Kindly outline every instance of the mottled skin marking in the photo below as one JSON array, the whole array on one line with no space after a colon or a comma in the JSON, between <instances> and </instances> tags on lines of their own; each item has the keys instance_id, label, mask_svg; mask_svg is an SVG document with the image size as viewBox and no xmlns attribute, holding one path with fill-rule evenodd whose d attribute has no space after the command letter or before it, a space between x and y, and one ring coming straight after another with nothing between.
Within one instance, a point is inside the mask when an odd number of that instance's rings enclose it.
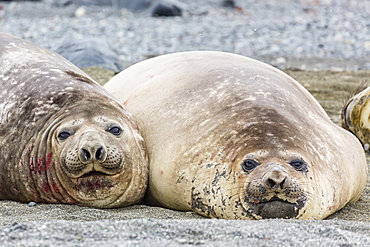
<instances>
[{"instance_id":1,"label":"mottled skin marking","mask_svg":"<svg viewBox=\"0 0 370 247\"><path fill-rule=\"evenodd\" d=\"M36 45L0 32L0 81L2 89L0 93L0 199L9 199L25 202L66 203L105 208L126 206L140 202L144 195L147 186L148 164L143 141L131 116L114 97L75 66L60 56ZM65 160L75 160L72 165ZM77 150L74 154L71 150Z\"/></svg>"},{"instance_id":2,"label":"mottled skin marking","mask_svg":"<svg viewBox=\"0 0 370 247\"><path fill-rule=\"evenodd\" d=\"M236 219L285 218L312 219L322 219L338 210L348 203L358 199L365 185L367 176L367 166L364 153L359 142L353 135L332 123L326 113L310 93L294 80L280 71L266 64L241 56L219 52L185 52L161 56L138 63L117 75L104 86L122 102L126 102L127 108L137 121L147 145L150 162L149 186L145 202L178 210L193 211L208 217Z\"/></svg>"}]
</instances>

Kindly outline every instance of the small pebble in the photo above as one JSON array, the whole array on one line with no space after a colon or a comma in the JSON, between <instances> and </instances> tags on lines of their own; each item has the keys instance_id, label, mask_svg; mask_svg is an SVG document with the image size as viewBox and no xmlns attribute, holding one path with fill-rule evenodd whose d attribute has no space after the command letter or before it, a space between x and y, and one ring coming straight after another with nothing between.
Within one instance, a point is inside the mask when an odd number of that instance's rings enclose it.
<instances>
[{"instance_id":1,"label":"small pebble","mask_svg":"<svg viewBox=\"0 0 370 247\"><path fill-rule=\"evenodd\" d=\"M364 150L367 150L365 151L369 150L370 145L367 143L365 144L364 145Z\"/></svg>"},{"instance_id":2,"label":"small pebble","mask_svg":"<svg viewBox=\"0 0 370 247\"><path fill-rule=\"evenodd\" d=\"M75 16L76 17L80 18L86 15L86 8L82 7L78 7L80 8L77 8L74 14Z\"/></svg>"}]
</instances>

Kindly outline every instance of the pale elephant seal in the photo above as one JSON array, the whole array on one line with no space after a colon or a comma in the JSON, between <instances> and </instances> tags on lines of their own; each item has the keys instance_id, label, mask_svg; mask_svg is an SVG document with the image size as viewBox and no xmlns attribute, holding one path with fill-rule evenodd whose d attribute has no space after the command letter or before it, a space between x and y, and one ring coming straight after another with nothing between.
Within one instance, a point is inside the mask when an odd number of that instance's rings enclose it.
<instances>
[{"instance_id":1,"label":"pale elephant seal","mask_svg":"<svg viewBox=\"0 0 370 247\"><path fill-rule=\"evenodd\" d=\"M202 51L178 53L156 57L132 66L114 77L105 87L123 102L138 123L146 142L150 163L149 182L147 202L178 210L192 210L204 216L231 219L288 218L309 219L322 219L360 197L367 179L367 166L364 152L359 142L352 134L331 122L324 110L309 92L289 76L266 64L241 56L227 53Z\"/></svg>"},{"instance_id":2,"label":"pale elephant seal","mask_svg":"<svg viewBox=\"0 0 370 247\"><path fill-rule=\"evenodd\" d=\"M342 110L342 127L348 130L358 137L358 138L362 143L365 150L369 150L370 144L370 86L368 88L360 92L348 100Z\"/></svg>"},{"instance_id":3,"label":"pale elephant seal","mask_svg":"<svg viewBox=\"0 0 370 247\"><path fill-rule=\"evenodd\" d=\"M66 203L105 208L125 206L140 202L145 193L148 173L148 163L143 141L131 116L113 96L68 61L57 54L31 43L12 36L0 33L0 81L1 85L0 98L0 199L7 199L25 202Z\"/></svg>"}]
</instances>

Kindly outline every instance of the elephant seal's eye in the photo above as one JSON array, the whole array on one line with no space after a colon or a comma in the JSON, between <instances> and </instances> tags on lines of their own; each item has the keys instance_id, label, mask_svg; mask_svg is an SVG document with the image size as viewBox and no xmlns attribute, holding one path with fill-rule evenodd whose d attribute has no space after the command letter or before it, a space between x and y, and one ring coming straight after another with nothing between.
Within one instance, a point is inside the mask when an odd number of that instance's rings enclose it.
<instances>
[{"instance_id":1,"label":"elephant seal's eye","mask_svg":"<svg viewBox=\"0 0 370 247\"><path fill-rule=\"evenodd\" d=\"M288 163L294 168L294 169L298 171L307 172L307 164L304 160L300 159L293 159L293 160Z\"/></svg>"},{"instance_id":2,"label":"elephant seal's eye","mask_svg":"<svg viewBox=\"0 0 370 247\"><path fill-rule=\"evenodd\" d=\"M113 126L109 127L106 131L116 136L120 135L122 133L122 129L118 126Z\"/></svg>"},{"instance_id":3,"label":"elephant seal's eye","mask_svg":"<svg viewBox=\"0 0 370 247\"><path fill-rule=\"evenodd\" d=\"M251 171L259 165L260 164L256 161L252 159L246 159L241 165L243 170L246 172L250 172Z\"/></svg>"},{"instance_id":4,"label":"elephant seal's eye","mask_svg":"<svg viewBox=\"0 0 370 247\"><path fill-rule=\"evenodd\" d=\"M73 135L72 132L65 130L61 131L58 135L58 139L61 140L65 140L72 135Z\"/></svg>"}]
</instances>

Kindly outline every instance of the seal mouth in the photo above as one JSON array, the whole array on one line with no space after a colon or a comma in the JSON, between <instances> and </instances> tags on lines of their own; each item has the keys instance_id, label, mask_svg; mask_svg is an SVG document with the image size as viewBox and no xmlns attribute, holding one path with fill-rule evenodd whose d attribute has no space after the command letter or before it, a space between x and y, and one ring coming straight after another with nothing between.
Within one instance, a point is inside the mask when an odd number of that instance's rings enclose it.
<instances>
[{"instance_id":1,"label":"seal mouth","mask_svg":"<svg viewBox=\"0 0 370 247\"><path fill-rule=\"evenodd\" d=\"M98 171L91 171L87 173L86 173L79 178L94 177L105 176L109 176L111 175Z\"/></svg>"},{"instance_id":2,"label":"seal mouth","mask_svg":"<svg viewBox=\"0 0 370 247\"><path fill-rule=\"evenodd\" d=\"M277 218L295 218L298 214L300 209L305 205L306 200L305 196L293 203L282 199L275 196L268 200L262 200L258 203L247 202L249 203L249 209L252 213L261 217L264 219Z\"/></svg>"}]
</instances>

